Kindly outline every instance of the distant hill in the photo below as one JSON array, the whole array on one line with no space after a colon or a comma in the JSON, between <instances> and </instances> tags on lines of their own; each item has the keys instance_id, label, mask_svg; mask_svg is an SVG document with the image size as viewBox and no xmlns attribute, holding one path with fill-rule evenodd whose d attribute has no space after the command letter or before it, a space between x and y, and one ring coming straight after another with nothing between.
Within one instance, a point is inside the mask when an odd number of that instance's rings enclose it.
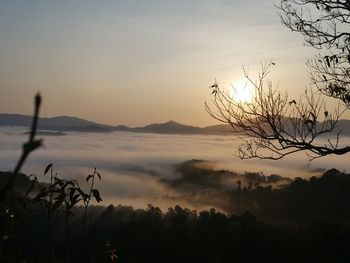
<instances>
[{"instance_id":1,"label":"distant hill","mask_svg":"<svg viewBox=\"0 0 350 263\"><path fill-rule=\"evenodd\" d=\"M169 121L165 123L161 123L151 124L143 127L131 128L130 131L149 133L171 134L203 134L204 132L203 128L185 125L173 121Z\"/></svg>"},{"instance_id":2,"label":"distant hill","mask_svg":"<svg viewBox=\"0 0 350 263\"><path fill-rule=\"evenodd\" d=\"M224 125L215 125L202 128L193 126L185 125L172 121L161 123L152 124L142 127L136 127L134 128L122 125L114 126L101 124L75 117L61 116L60 117L40 118L38 125L40 131L57 131L62 132L66 131L89 132L105 132L120 131L133 132L148 133L171 134L225 134L224 130L230 130ZM0 114L0 126L15 126L30 127L32 119L32 116L16 114Z\"/></svg>"},{"instance_id":3,"label":"distant hill","mask_svg":"<svg viewBox=\"0 0 350 263\"><path fill-rule=\"evenodd\" d=\"M61 116L60 117L40 118L39 121L39 126L38 124L40 130L53 130L57 131L72 130L83 128L91 129L91 127L107 128L110 126L100 124L75 117ZM0 126L19 126L30 127L32 120L32 116L16 114L0 114Z\"/></svg>"},{"instance_id":4,"label":"distant hill","mask_svg":"<svg viewBox=\"0 0 350 263\"><path fill-rule=\"evenodd\" d=\"M182 124L172 121L161 123L150 124L142 127L136 127L134 128L123 125L113 126L98 123L75 117L63 116L58 117L40 118L38 127L40 131L51 131L62 132L66 131L87 132L108 132L119 131L132 132L147 133L170 134L182 134L217 135L232 135L232 130L230 126L221 124L204 127L198 127ZM32 116L16 114L4 114L0 114L0 126L15 126L30 127L32 119ZM342 135L350 136L350 120L339 120L336 131L342 130ZM322 126L322 123L317 124Z\"/></svg>"}]
</instances>

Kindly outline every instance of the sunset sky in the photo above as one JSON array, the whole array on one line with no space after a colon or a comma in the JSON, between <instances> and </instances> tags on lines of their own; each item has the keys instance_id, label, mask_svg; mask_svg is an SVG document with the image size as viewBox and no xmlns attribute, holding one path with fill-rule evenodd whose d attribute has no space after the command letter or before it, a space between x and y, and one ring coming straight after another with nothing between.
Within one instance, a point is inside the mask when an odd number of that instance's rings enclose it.
<instances>
[{"instance_id":1,"label":"sunset sky","mask_svg":"<svg viewBox=\"0 0 350 263\"><path fill-rule=\"evenodd\" d=\"M261 62L273 60L276 66L271 78L283 88L288 89L291 96L297 96L308 84L308 70L305 63L316 51L303 45L303 36L292 33L281 24L276 8L270 0L179 0L175 1L153 0L146 1L92 0L62 0L58 1L36 0L6 0L0 2L0 112L28 114L32 113L32 97L38 90L42 93L44 100L41 116L75 116L107 124L122 124L133 126L172 120L191 125L203 126L215 123L204 110L204 102L210 95L208 87L216 78L221 87L229 87L242 79L242 65L247 66L253 76Z\"/></svg>"}]
</instances>

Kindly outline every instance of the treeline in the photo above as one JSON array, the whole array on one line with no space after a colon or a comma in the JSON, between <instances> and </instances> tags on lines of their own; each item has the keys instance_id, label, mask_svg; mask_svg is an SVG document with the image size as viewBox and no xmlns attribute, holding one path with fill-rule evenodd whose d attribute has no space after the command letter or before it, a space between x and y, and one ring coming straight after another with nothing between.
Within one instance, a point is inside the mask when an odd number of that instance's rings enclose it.
<instances>
[{"instance_id":1,"label":"treeline","mask_svg":"<svg viewBox=\"0 0 350 263\"><path fill-rule=\"evenodd\" d=\"M319 219L305 225L280 225L260 222L253 214L247 212L240 216L228 216L213 209L206 211L199 212L176 206L164 213L158 208L150 205L147 209L143 210L125 206L91 207L88 224L84 232L81 232L83 208L74 209L75 216L72 224L69 245L67 242L63 217L57 216L54 221L54 228L55 262L67 262L67 244L72 252L71 258L72 262L153 262L283 262L349 262L350 258L348 251L350 243L350 225L346 223L340 223ZM50 252L47 221L39 209L32 208L27 210L23 218L23 224L15 243L9 244L5 248L12 253L17 253L16 260L23 258L30 262L49 262ZM114 254L118 257L113 261Z\"/></svg>"},{"instance_id":2,"label":"treeline","mask_svg":"<svg viewBox=\"0 0 350 263\"><path fill-rule=\"evenodd\" d=\"M330 221L342 222L346 222L350 220L350 175L341 172L335 169L331 169L326 172L320 177L313 177L308 180L300 178L296 178L289 184L284 187L278 189L274 189L270 186L264 187L260 186L254 187L241 187L238 183L236 188L229 191L231 202L235 211L242 212L248 210L255 214L260 220L277 223L283 223L302 224L309 223L316 219L322 219Z\"/></svg>"},{"instance_id":3,"label":"treeline","mask_svg":"<svg viewBox=\"0 0 350 263\"><path fill-rule=\"evenodd\" d=\"M199 205L212 206L224 211L228 214L241 214L248 210L264 222L302 224L309 223L318 218L335 221L346 221L350 220L350 175L334 169L329 170L322 175L308 179L303 179L298 177L293 180L282 176L276 175L265 176L264 174L252 172L241 174L226 170L216 170L204 161L198 160L191 160L181 164L177 169L178 175L175 179L163 179L168 187L177 191L184 200Z\"/></svg>"}]
</instances>

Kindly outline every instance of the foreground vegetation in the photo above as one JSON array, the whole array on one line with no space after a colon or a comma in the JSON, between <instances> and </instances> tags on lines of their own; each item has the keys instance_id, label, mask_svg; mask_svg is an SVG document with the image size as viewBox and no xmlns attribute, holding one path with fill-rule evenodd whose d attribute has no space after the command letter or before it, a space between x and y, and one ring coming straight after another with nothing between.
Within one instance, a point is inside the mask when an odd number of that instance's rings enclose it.
<instances>
[{"instance_id":1,"label":"foreground vegetation","mask_svg":"<svg viewBox=\"0 0 350 263\"><path fill-rule=\"evenodd\" d=\"M350 258L347 252L350 239L350 227L347 222L337 223L320 219L305 225L279 225L259 222L252 214L246 213L241 216L234 216L228 217L214 209L198 213L177 206L162 214L158 208L150 206L147 210L135 210L130 207L110 207L95 207L91 210L93 215L85 234L88 233L89 239L79 231L82 223L80 215L72 221L72 229L70 247L73 262L113 262L112 255L118 255L117 262L269 262L347 262ZM49 252L47 225L46 220L38 209L30 209L22 219L24 223L19 232L17 239L7 242L3 242L3 249L2 262L20 262L21 258L31 262L49 262ZM66 255L67 244L64 229L64 221L56 217L54 231L54 240L56 247L56 257L54 262L67 262ZM77 208L76 213L83 212Z\"/></svg>"},{"instance_id":2,"label":"foreground vegetation","mask_svg":"<svg viewBox=\"0 0 350 263\"><path fill-rule=\"evenodd\" d=\"M350 184L350 175L344 174L336 170L330 170L320 178L313 178L309 180L297 179L287 186L280 189L273 189L269 186L252 188L238 186L229 192L233 200L244 202L248 211L235 215L224 214L214 209L199 212L178 206L171 208L164 212L157 207L149 205L147 209L135 209L129 206L87 206L71 206L68 226L66 203L54 210L49 220L47 211L36 194L23 199L25 205L14 214L5 204L1 211L1 262L346 262L350 260L350 256L347 251L350 244L350 200L348 191ZM26 187L31 185L32 179L20 173L14 185L14 193L25 192ZM1 173L1 178L5 178L7 173Z\"/></svg>"}]
</instances>

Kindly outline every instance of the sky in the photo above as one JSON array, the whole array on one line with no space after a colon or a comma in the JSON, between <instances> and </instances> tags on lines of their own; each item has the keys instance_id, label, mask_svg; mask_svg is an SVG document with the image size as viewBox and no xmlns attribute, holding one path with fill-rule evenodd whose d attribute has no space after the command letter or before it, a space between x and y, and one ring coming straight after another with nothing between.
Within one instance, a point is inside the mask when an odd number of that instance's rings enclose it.
<instances>
[{"instance_id":1,"label":"sky","mask_svg":"<svg viewBox=\"0 0 350 263\"><path fill-rule=\"evenodd\" d=\"M42 116L75 116L106 124L137 126L170 120L198 126L204 126L217 123L205 112L204 102L210 98L209 86L216 80L223 88L240 82L243 77L242 66L246 66L253 77L258 71L260 63L272 60L277 64L270 76L275 83L279 82L282 89L287 89L291 96L298 96L309 83L306 62L316 52L312 48L303 46L303 37L291 32L281 24L276 8L270 0L151 0L147 1L91 0L62 0L58 1L36 0L1 0L0 8L0 112L27 114L32 114L32 97L39 90L43 96Z\"/></svg>"}]
</instances>

